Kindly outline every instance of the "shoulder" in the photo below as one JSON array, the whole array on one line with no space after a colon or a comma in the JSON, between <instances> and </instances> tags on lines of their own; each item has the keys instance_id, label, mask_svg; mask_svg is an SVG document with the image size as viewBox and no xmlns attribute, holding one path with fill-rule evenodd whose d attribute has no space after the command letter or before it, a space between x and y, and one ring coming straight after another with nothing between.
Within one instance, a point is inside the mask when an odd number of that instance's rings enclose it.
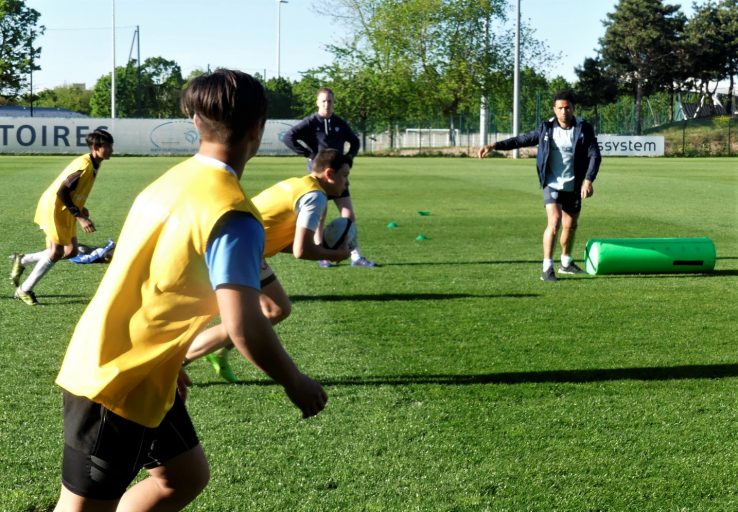
<instances>
[{"instance_id":1,"label":"shoulder","mask_svg":"<svg viewBox=\"0 0 738 512\"><path fill-rule=\"evenodd\" d=\"M577 117L576 120L577 126L582 132L593 133L594 133L594 128L592 124L582 118Z\"/></svg>"}]
</instances>

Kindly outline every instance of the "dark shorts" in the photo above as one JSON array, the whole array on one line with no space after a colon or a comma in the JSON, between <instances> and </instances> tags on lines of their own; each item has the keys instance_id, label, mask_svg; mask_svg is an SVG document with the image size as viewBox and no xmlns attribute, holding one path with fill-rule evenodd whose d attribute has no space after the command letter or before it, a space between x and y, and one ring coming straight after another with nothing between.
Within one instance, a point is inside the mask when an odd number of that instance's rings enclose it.
<instances>
[{"instance_id":1,"label":"dark shorts","mask_svg":"<svg viewBox=\"0 0 738 512\"><path fill-rule=\"evenodd\" d=\"M561 191L553 189L550 187L544 187L543 191L544 205L553 204L559 204L564 212L571 214L578 214L581 210L581 194L575 191Z\"/></svg>"},{"instance_id":2,"label":"dark shorts","mask_svg":"<svg viewBox=\"0 0 738 512\"><path fill-rule=\"evenodd\" d=\"M116 500L121 497L142 468L152 469L197 446L199 441L183 402L177 394L173 406L157 428L148 428L118 416L99 404L64 391L64 434L65 440L62 477L63 484L72 493L89 499Z\"/></svg>"}]
</instances>

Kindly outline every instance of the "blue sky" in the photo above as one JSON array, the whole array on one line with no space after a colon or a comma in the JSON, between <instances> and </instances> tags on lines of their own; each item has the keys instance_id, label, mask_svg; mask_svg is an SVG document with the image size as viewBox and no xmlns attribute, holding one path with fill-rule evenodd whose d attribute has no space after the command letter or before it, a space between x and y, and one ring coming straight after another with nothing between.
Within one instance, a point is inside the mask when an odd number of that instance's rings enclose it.
<instances>
[{"instance_id":1,"label":"blue sky","mask_svg":"<svg viewBox=\"0 0 738 512\"><path fill-rule=\"evenodd\" d=\"M41 13L41 24L46 25L46 33L38 40L43 49L40 62L42 69L33 75L34 89L50 88L59 85L82 82L91 88L98 78L110 71L112 64L112 7L115 2L116 48L116 65L124 65L130 54L135 27L139 25L141 60L157 55L175 61L181 66L185 77L192 69L225 66L273 77L277 72L277 31L278 9L276 0L26 0L26 4ZM581 65L585 57L592 57L604 30L601 21L613 10L618 0L521 0L522 19L535 29L537 38L546 42L554 53L562 53L562 58L549 75L561 75L570 80L575 78L574 67ZM321 2L314 0L289 0L281 5L281 50L280 67L281 75L295 80L300 78L300 72L330 62L331 56L325 49L326 45L340 43L342 31L327 14L320 11ZM684 4L682 9L689 14L690 9ZM511 18L515 4L511 0Z\"/></svg>"}]
</instances>

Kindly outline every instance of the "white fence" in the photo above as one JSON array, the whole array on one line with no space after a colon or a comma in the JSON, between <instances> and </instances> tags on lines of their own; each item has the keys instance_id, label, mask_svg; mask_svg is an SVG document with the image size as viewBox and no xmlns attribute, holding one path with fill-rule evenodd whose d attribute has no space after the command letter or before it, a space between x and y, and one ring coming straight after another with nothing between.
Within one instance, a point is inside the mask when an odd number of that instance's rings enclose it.
<instances>
[{"instance_id":1,"label":"white fence","mask_svg":"<svg viewBox=\"0 0 738 512\"><path fill-rule=\"evenodd\" d=\"M191 120L185 119L121 119L0 117L0 153L19 154L77 154L86 151L85 136L96 128L104 128L111 132L115 140L114 153L136 155L187 155L196 153L199 143L199 136ZM364 152L374 153L392 150L411 149L417 151L432 150L436 148L456 148L474 154L482 144L479 133L462 133L458 130L417 128L366 136ZM611 135L600 135L599 141L602 154L606 156L664 156L664 137L635 137ZM282 140L285 133L298 120L267 120L259 155L293 155ZM508 138L511 134L503 133L488 134L488 143Z\"/></svg>"}]
</instances>

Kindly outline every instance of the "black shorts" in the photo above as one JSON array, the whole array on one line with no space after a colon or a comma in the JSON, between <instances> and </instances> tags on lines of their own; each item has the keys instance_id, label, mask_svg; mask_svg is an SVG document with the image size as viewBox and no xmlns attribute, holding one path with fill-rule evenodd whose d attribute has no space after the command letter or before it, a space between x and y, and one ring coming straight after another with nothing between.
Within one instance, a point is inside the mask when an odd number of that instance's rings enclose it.
<instances>
[{"instance_id":1,"label":"black shorts","mask_svg":"<svg viewBox=\"0 0 738 512\"><path fill-rule=\"evenodd\" d=\"M116 500L121 497L142 468L152 469L197 446L199 442L192 423L181 399L177 394L174 404L157 428L149 428L120 417L99 404L64 391L64 434L65 440L62 477L63 484L72 493L89 499Z\"/></svg>"},{"instance_id":2,"label":"black shorts","mask_svg":"<svg viewBox=\"0 0 738 512\"><path fill-rule=\"evenodd\" d=\"M571 214L578 214L581 210L581 194L575 191L562 191L553 189L547 186L543 190L544 205L553 204L559 204L564 212Z\"/></svg>"}]
</instances>

